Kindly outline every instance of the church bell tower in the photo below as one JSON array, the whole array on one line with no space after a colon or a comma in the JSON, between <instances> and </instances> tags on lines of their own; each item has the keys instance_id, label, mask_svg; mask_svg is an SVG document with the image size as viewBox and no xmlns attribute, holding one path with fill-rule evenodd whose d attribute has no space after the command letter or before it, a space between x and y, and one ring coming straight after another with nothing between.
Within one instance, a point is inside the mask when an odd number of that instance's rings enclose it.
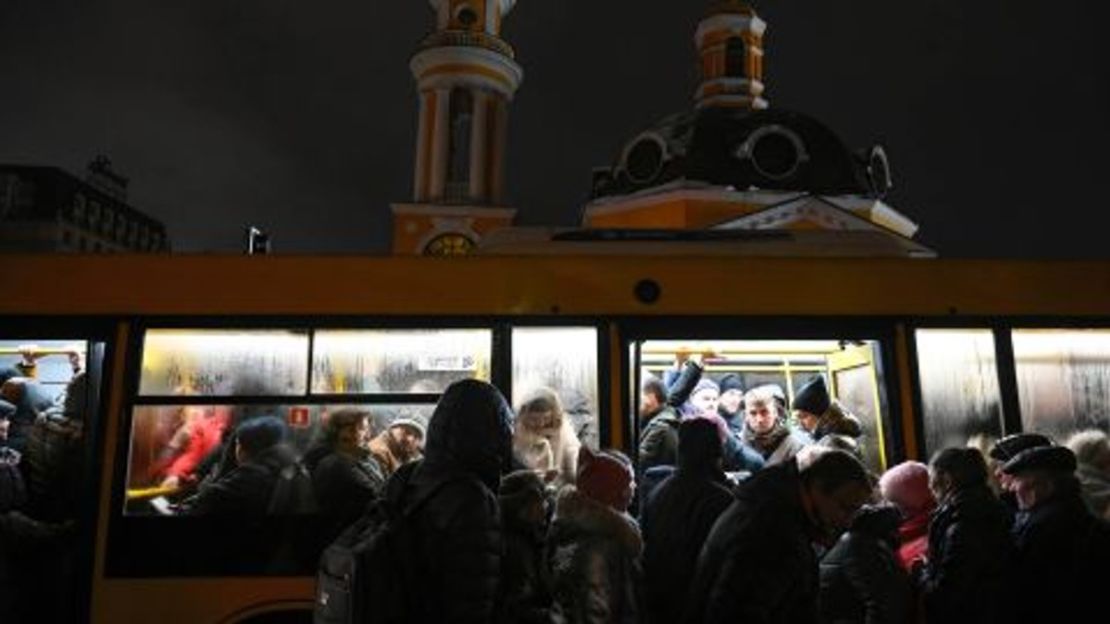
<instances>
[{"instance_id":1,"label":"church bell tower","mask_svg":"<svg viewBox=\"0 0 1110 624\"><path fill-rule=\"evenodd\" d=\"M713 106L738 107L760 110L768 108L768 103L762 96L764 91L763 74L763 36L767 25L747 3L737 0L720 0L712 4L696 30L695 41L699 56L700 82L695 97L697 108Z\"/></svg>"},{"instance_id":2,"label":"church bell tower","mask_svg":"<svg viewBox=\"0 0 1110 624\"><path fill-rule=\"evenodd\" d=\"M500 37L502 21L517 0L429 0L436 14L436 30L421 43L410 64L419 95L419 112L415 154L412 203L393 205L393 252L399 254L455 255L471 251L484 232L509 225L516 211L503 206L506 132L509 105L524 75L511 46Z\"/></svg>"}]
</instances>

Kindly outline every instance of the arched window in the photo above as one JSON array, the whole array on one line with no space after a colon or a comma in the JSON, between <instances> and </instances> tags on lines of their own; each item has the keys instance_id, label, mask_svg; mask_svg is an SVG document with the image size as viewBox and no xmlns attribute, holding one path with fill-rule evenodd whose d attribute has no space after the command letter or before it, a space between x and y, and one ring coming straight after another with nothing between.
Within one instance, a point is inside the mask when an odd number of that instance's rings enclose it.
<instances>
[{"instance_id":1,"label":"arched window","mask_svg":"<svg viewBox=\"0 0 1110 624\"><path fill-rule=\"evenodd\" d=\"M743 77L746 75L745 68L745 44L742 38L738 37L730 37L726 42L726 77Z\"/></svg>"},{"instance_id":2,"label":"arched window","mask_svg":"<svg viewBox=\"0 0 1110 624\"><path fill-rule=\"evenodd\" d=\"M467 89L455 88L450 92L449 109L449 133L448 174L447 179L449 190L456 190L455 195L459 191L465 196L469 184L471 135L473 112L473 96Z\"/></svg>"}]
</instances>

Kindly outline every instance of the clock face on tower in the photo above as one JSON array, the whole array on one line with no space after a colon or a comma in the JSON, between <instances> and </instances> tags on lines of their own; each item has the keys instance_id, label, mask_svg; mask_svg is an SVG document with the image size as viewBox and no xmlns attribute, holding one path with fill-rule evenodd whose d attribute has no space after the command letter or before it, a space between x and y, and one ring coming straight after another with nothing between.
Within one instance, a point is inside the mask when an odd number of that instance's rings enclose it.
<instances>
[{"instance_id":1,"label":"clock face on tower","mask_svg":"<svg viewBox=\"0 0 1110 624\"><path fill-rule=\"evenodd\" d=\"M462 234L456 233L446 233L435 237L424 246L423 255L436 256L444 256L467 255L472 253L476 248L475 242L470 238Z\"/></svg>"}]
</instances>

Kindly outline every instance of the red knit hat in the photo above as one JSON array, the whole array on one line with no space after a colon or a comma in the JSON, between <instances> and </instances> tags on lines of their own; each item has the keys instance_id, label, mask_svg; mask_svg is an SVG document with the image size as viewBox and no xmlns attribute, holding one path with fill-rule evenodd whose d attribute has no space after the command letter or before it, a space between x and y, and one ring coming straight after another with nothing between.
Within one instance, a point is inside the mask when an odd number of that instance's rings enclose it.
<instances>
[{"instance_id":1,"label":"red knit hat","mask_svg":"<svg viewBox=\"0 0 1110 624\"><path fill-rule=\"evenodd\" d=\"M582 446L579 450L577 472L577 489L591 499L618 510L624 503L624 494L633 479L632 468L616 456L603 452L594 453L586 446Z\"/></svg>"},{"instance_id":2,"label":"red knit hat","mask_svg":"<svg viewBox=\"0 0 1110 624\"><path fill-rule=\"evenodd\" d=\"M929 478L928 467L920 462L906 461L887 470L881 477L879 483L882 494L889 501L901 507L914 511L931 508L935 503L932 493L929 488Z\"/></svg>"}]
</instances>

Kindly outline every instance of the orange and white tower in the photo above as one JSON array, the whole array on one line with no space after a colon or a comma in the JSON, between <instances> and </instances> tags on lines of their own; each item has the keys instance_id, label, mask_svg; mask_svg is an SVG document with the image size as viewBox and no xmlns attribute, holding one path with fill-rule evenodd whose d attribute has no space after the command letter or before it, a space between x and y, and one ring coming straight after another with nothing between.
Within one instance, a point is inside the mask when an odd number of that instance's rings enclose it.
<instances>
[{"instance_id":1,"label":"orange and white tower","mask_svg":"<svg viewBox=\"0 0 1110 624\"><path fill-rule=\"evenodd\" d=\"M699 54L701 80L695 95L697 107L720 106L740 107L758 110L768 108L768 103L762 96L764 91L763 74L763 36L767 25L747 3L737 0L720 0L712 5L696 29L695 42Z\"/></svg>"},{"instance_id":2,"label":"orange and white tower","mask_svg":"<svg viewBox=\"0 0 1110 624\"><path fill-rule=\"evenodd\" d=\"M515 60L513 48L499 36L503 17L513 8L516 0L429 0L437 15L437 28L421 44L409 63L418 87L420 105L415 155L413 203L393 205L393 253L442 254L466 253L475 246L483 233L510 224L516 211L503 207L506 132L509 105L524 75Z\"/></svg>"}]
</instances>

